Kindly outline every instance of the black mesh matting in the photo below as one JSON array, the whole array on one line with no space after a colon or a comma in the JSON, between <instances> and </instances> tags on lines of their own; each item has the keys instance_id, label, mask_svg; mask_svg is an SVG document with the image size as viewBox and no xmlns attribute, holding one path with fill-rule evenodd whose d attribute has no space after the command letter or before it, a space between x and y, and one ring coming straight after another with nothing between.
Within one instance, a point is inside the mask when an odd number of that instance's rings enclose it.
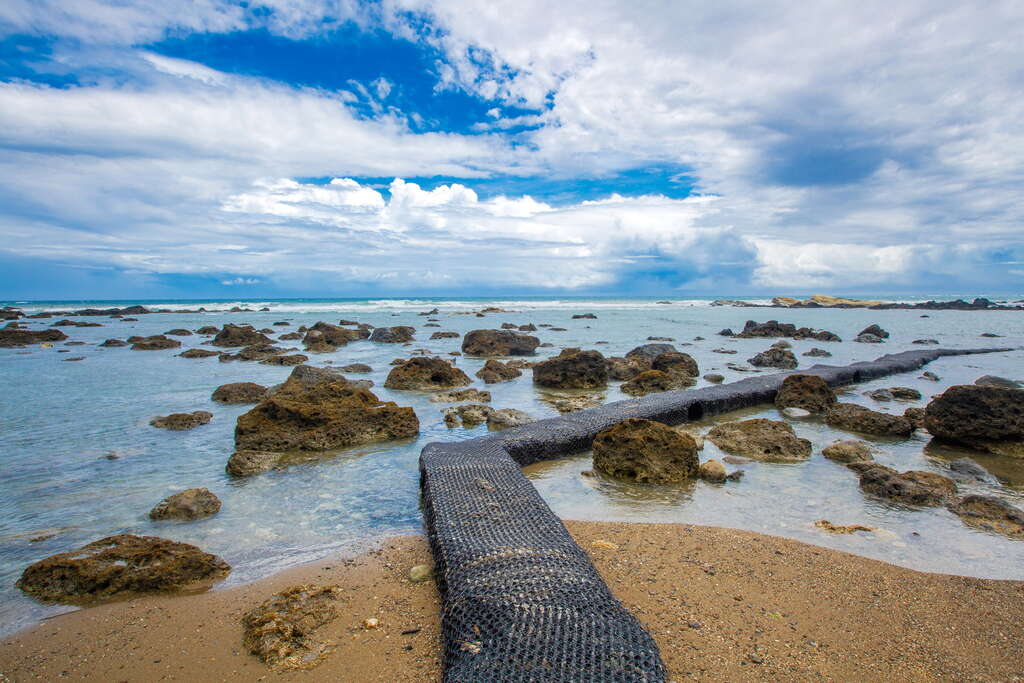
<instances>
[{"instance_id":1,"label":"black mesh matting","mask_svg":"<svg viewBox=\"0 0 1024 683\"><path fill-rule=\"evenodd\" d=\"M960 350L936 349L904 352L846 366L819 365L789 373L755 376L725 385L665 392L613 403L463 442L427 444L420 458L423 509L442 599L442 628L444 643L444 682L449 683L560 682L664 682L666 673L653 639L614 597L585 555L519 468L524 465L588 449L597 432L630 416L677 424L772 401L783 379L790 374L815 374L834 387L914 370L941 356L1013 350L1009 348Z\"/></svg>"}]
</instances>

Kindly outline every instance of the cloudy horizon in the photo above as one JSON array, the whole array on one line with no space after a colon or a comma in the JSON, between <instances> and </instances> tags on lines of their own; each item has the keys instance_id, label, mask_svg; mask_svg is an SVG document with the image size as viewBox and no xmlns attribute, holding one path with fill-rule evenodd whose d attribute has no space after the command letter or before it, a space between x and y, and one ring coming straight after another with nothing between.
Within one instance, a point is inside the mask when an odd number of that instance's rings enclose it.
<instances>
[{"instance_id":1,"label":"cloudy horizon","mask_svg":"<svg viewBox=\"0 0 1024 683\"><path fill-rule=\"evenodd\" d=\"M658 296L829 293L1015 293L1024 290L1024 104L1019 96L1024 82L1023 12L1012 3L753 3L489 2L255 0L247 3L173 0L11 0L0 9L0 298L233 298L336 296L612 294Z\"/></svg>"}]
</instances>

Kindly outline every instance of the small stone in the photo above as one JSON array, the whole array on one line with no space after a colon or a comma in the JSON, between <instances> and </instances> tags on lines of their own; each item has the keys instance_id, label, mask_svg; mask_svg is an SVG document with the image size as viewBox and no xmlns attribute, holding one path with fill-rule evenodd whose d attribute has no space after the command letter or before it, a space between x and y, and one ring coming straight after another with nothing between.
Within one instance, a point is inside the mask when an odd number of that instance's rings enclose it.
<instances>
[{"instance_id":1,"label":"small stone","mask_svg":"<svg viewBox=\"0 0 1024 683\"><path fill-rule=\"evenodd\" d=\"M372 617L364 620L362 624L363 628L368 630L378 628L380 625L380 619Z\"/></svg>"},{"instance_id":2,"label":"small stone","mask_svg":"<svg viewBox=\"0 0 1024 683\"><path fill-rule=\"evenodd\" d=\"M810 411L802 408L794 407L788 407L781 410L782 414L790 418L805 418L811 415Z\"/></svg>"},{"instance_id":3,"label":"small stone","mask_svg":"<svg viewBox=\"0 0 1024 683\"><path fill-rule=\"evenodd\" d=\"M412 567L409 571L409 580L414 583L420 583L432 580L434 576L433 567L427 564L420 564Z\"/></svg>"}]
</instances>

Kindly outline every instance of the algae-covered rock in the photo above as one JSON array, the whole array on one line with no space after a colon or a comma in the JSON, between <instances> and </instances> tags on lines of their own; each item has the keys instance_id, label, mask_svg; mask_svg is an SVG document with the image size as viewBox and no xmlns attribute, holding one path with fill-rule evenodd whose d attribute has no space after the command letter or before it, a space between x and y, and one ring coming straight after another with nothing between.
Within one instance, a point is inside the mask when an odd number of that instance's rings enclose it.
<instances>
[{"instance_id":1,"label":"algae-covered rock","mask_svg":"<svg viewBox=\"0 0 1024 683\"><path fill-rule=\"evenodd\" d=\"M461 370L442 358L434 357L415 357L395 366L390 372L383 386L393 389L431 391L454 388L471 384L472 380Z\"/></svg>"},{"instance_id":2,"label":"algae-covered rock","mask_svg":"<svg viewBox=\"0 0 1024 683\"><path fill-rule=\"evenodd\" d=\"M726 452L768 462L799 462L808 459L811 453L811 444L809 440L797 437L792 427L786 422L757 418L755 419L724 423L715 426L707 435L707 439Z\"/></svg>"},{"instance_id":3,"label":"algae-covered rock","mask_svg":"<svg viewBox=\"0 0 1024 683\"><path fill-rule=\"evenodd\" d=\"M960 385L951 387L929 403L925 410L924 426L934 436L939 439L994 453L1024 458L1024 390L1000 386L982 385Z\"/></svg>"},{"instance_id":4,"label":"algae-covered rock","mask_svg":"<svg viewBox=\"0 0 1024 683\"><path fill-rule=\"evenodd\" d=\"M826 412L825 419L826 424L833 427L873 435L907 437L915 430L913 424L903 416L896 416L871 410L862 406L850 403L836 403Z\"/></svg>"},{"instance_id":5,"label":"algae-covered rock","mask_svg":"<svg viewBox=\"0 0 1024 683\"><path fill-rule=\"evenodd\" d=\"M226 404L236 404L257 403L264 398L267 392L267 387L251 382L239 382L222 385L215 390L211 396L211 400Z\"/></svg>"},{"instance_id":6,"label":"algae-covered rock","mask_svg":"<svg viewBox=\"0 0 1024 683\"><path fill-rule=\"evenodd\" d=\"M536 364L533 368L533 383L541 387L563 389L590 389L603 387L607 384L608 374L604 356L599 351L583 351L576 348L564 349L558 356Z\"/></svg>"},{"instance_id":7,"label":"algae-covered rock","mask_svg":"<svg viewBox=\"0 0 1024 683\"><path fill-rule=\"evenodd\" d=\"M815 375L795 374L785 378L775 398L775 405L780 408L795 407L805 409L812 413L822 413L836 403L835 393L822 378Z\"/></svg>"},{"instance_id":8,"label":"algae-covered rock","mask_svg":"<svg viewBox=\"0 0 1024 683\"><path fill-rule=\"evenodd\" d=\"M208 424L212 419L212 414L207 411L195 411L191 413L176 413L164 416L154 418L150 421L150 425L159 428L177 431L189 430L202 425Z\"/></svg>"},{"instance_id":9,"label":"algae-covered rock","mask_svg":"<svg viewBox=\"0 0 1024 683\"><path fill-rule=\"evenodd\" d=\"M183 520L188 521L202 519L215 515L221 508L221 502L217 496L205 488L192 488L169 496L156 505L149 513L150 518L154 520Z\"/></svg>"},{"instance_id":10,"label":"algae-covered rock","mask_svg":"<svg viewBox=\"0 0 1024 683\"><path fill-rule=\"evenodd\" d=\"M330 650L327 644L316 637L317 629L335 619L339 614L338 604L341 596L341 589L334 586L296 585L282 591L249 612L243 618L243 646L273 670L306 670L314 668L324 660Z\"/></svg>"},{"instance_id":11,"label":"algae-covered rock","mask_svg":"<svg viewBox=\"0 0 1024 683\"><path fill-rule=\"evenodd\" d=\"M506 330L473 330L465 335L461 349L464 354L478 356L492 356L533 355L540 342L537 337Z\"/></svg>"},{"instance_id":12,"label":"algae-covered rock","mask_svg":"<svg viewBox=\"0 0 1024 683\"><path fill-rule=\"evenodd\" d=\"M593 442L593 464L595 469L611 476L641 483L668 483L684 481L696 475L699 467L697 442L688 434L678 432L659 422L637 418L629 418L598 433Z\"/></svg>"}]
</instances>

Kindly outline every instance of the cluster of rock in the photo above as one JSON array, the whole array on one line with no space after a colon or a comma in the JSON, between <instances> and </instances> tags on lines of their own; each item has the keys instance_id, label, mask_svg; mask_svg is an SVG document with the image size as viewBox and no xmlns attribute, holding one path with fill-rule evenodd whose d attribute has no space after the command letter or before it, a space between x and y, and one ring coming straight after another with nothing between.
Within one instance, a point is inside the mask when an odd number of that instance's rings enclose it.
<instances>
[{"instance_id":1,"label":"cluster of rock","mask_svg":"<svg viewBox=\"0 0 1024 683\"><path fill-rule=\"evenodd\" d=\"M534 355L536 349L540 344L540 340L536 337L504 329L499 330L473 330L464 335L461 350L464 354L474 356L521 356Z\"/></svg>"},{"instance_id":2,"label":"cluster of rock","mask_svg":"<svg viewBox=\"0 0 1024 683\"><path fill-rule=\"evenodd\" d=\"M31 344L52 343L69 339L65 333L57 329L31 330L20 328L14 322L0 329L0 348L18 348Z\"/></svg>"},{"instance_id":3,"label":"cluster of rock","mask_svg":"<svg viewBox=\"0 0 1024 683\"><path fill-rule=\"evenodd\" d=\"M719 334L741 338L792 338L797 340L810 339L825 342L838 342L842 341L838 335L826 330L817 330L806 327L798 328L794 325L789 323L780 323L775 320L770 320L763 323L759 323L749 319L740 333L734 334L729 330L724 330Z\"/></svg>"},{"instance_id":4,"label":"cluster of rock","mask_svg":"<svg viewBox=\"0 0 1024 683\"><path fill-rule=\"evenodd\" d=\"M788 347L788 343L783 341L775 344L768 349L748 359L748 362L755 367L770 367L782 369L794 369L798 366L798 362L794 354Z\"/></svg>"},{"instance_id":5,"label":"cluster of rock","mask_svg":"<svg viewBox=\"0 0 1024 683\"><path fill-rule=\"evenodd\" d=\"M508 408L502 409L495 409L488 406L477 404L464 404L444 409L444 421L449 428L461 425L467 428L471 428L486 423L491 430L499 430L528 424L535 421L533 417L523 411Z\"/></svg>"},{"instance_id":6,"label":"cluster of rock","mask_svg":"<svg viewBox=\"0 0 1024 683\"><path fill-rule=\"evenodd\" d=\"M902 303L843 298L824 295L815 295L807 299L802 300L791 297L778 296L773 298L771 305L759 304L742 300L715 300L711 306L726 306L768 308L868 308L878 310L910 309L931 310L1020 310L1024 307L994 302L986 298L976 298L969 302L960 299L945 301L930 301L915 303Z\"/></svg>"}]
</instances>

